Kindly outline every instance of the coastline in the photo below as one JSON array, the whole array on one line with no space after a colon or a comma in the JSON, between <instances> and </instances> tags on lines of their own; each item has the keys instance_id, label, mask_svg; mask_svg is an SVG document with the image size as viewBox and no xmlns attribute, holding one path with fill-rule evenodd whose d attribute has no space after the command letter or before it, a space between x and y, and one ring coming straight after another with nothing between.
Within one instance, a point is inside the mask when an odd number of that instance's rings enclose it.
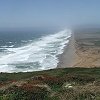
<instances>
[{"instance_id":1,"label":"coastline","mask_svg":"<svg viewBox=\"0 0 100 100\"><path fill-rule=\"evenodd\" d=\"M57 68L65 68L76 67L80 67L81 69L81 67L85 68L83 67L87 68L100 67L100 36L99 32L92 32L89 30L87 31L77 31L74 33L72 35L69 40L69 43L65 46L64 51L61 55L58 56L59 62L57 66Z\"/></svg>"},{"instance_id":2,"label":"coastline","mask_svg":"<svg viewBox=\"0 0 100 100\"><path fill-rule=\"evenodd\" d=\"M64 68L69 67L73 67L74 63L75 65L75 60L76 56L77 56L75 52L76 52L75 46L75 42L74 33L72 33L72 35L69 39L69 43L65 46L64 51L63 53L58 56L59 62L57 66L57 68Z\"/></svg>"}]
</instances>

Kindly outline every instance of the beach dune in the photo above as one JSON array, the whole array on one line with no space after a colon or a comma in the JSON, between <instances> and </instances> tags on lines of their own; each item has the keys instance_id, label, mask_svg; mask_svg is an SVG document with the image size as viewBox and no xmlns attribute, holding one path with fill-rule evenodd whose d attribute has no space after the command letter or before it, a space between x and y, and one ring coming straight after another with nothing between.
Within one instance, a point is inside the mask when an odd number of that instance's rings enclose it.
<instances>
[{"instance_id":1,"label":"beach dune","mask_svg":"<svg viewBox=\"0 0 100 100\"><path fill-rule=\"evenodd\" d=\"M59 59L58 68L75 67L100 67L100 30L91 31L89 30L84 30L86 31L80 30L82 31L77 31L73 33L71 39L70 37L70 41L69 44L65 47L64 52L63 54L59 56Z\"/></svg>"}]
</instances>

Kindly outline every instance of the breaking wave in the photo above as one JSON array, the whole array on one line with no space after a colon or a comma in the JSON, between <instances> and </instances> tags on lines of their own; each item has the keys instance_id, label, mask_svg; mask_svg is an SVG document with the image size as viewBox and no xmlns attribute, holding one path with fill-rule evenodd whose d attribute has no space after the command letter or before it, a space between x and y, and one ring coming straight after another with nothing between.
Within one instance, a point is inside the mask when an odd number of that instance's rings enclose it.
<instances>
[{"instance_id":1,"label":"breaking wave","mask_svg":"<svg viewBox=\"0 0 100 100\"><path fill-rule=\"evenodd\" d=\"M72 32L69 30L64 30L57 33L53 34L51 34L47 35L37 39L38 40L32 41L32 40L28 43L26 43L26 45L19 47L15 48L7 47L7 49L5 45L6 50L5 53L0 55L0 72L19 72L36 71L50 69L55 68L57 66L58 60L57 55L62 54L63 52L63 50L65 46L69 42L69 38L71 37Z\"/></svg>"}]
</instances>

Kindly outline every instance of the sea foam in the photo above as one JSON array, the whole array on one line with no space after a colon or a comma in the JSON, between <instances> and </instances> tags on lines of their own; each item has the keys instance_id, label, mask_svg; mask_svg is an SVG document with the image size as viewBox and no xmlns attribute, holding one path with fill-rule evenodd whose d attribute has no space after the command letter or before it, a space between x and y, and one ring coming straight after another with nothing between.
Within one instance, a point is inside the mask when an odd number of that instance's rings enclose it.
<instances>
[{"instance_id":1,"label":"sea foam","mask_svg":"<svg viewBox=\"0 0 100 100\"><path fill-rule=\"evenodd\" d=\"M69 42L69 38L71 37L72 32L69 30L62 30L64 31L57 32L57 33L41 37L34 41L31 40L29 43L23 46L15 48L5 48L10 52L9 54L5 54L0 56L0 72L20 72L35 71L51 69L56 67L58 62L58 60L57 55L62 54L65 46Z\"/></svg>"}]
</instances>

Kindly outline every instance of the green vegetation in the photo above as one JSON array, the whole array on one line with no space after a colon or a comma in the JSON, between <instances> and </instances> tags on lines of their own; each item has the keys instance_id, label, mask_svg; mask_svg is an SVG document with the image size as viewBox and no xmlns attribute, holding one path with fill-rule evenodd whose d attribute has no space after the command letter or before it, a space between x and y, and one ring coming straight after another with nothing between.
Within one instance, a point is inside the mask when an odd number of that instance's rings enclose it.
<instances>
[{"instance_id":1,"label":"green vegetation","mask_svg":"<svg viewBox=\"0 0 100 100\"><path fill-rule=\"evenodd\" d=\"M19 73L0 73L0 100L100 100L100 68L64 68L62 69L55 69L44 71L33 72Z\"/></svg>"}]
</instances>

